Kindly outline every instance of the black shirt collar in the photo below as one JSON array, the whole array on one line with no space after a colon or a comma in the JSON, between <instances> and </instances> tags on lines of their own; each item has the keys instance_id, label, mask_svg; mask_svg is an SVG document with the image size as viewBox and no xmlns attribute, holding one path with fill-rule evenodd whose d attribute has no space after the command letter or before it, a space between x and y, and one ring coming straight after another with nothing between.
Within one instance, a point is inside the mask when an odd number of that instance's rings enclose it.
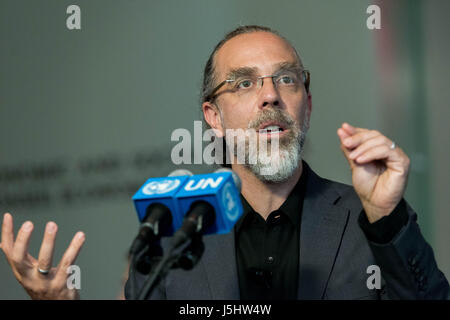
<instances>
[{"instance_id":1,"label":"black shirt collar","mask_svg":"<svg viewBox=\"0 0 450 320\"><path fill-rule=\"evenodd\" d=\"M292 223L296 226L300 226L302 208L303 206L303 201L306 191L306 185L308 173L307 165L303 161L303 168L301 176L297 183L285 201L278 210L273 211L279 211L286 215ZM257 214L246 200L241 194L240 196L243 208L243 213L241 217L238 221L235 226L236 232L240 232L241 229L249 223L253 215Z\"/></svg>"}]
</instances>

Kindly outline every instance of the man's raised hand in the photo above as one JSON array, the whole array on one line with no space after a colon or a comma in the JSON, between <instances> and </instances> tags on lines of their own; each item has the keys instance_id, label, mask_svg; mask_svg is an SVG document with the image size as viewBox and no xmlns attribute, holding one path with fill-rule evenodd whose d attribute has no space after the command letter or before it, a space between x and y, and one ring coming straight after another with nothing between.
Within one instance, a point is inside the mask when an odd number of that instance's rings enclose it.
<instances>
[{"instance_id":1,"label":"man's raised hand","mask_svg":"<svg viewBox=\"0 0 450 320\"><path fill-rule=\"evenodd\" d=\"M38 258L37 260L28 253L29 242L33 228L33 224L29 221L25 222L21 227L14 241L13 218L9 213L5 213L3 219L1 241L0 246L4 253L9 263L16 278L32 299L78 299L79 295L77 289L69 289L67 286L67 280L68 276L67 271L68 267L74 263L78 255L85 240L85 236L83 232L79 232L75 235L57 267L52 267L54 247L57 230L57 225L53 222L48 222L45 231ZM38 270L48 271L47 275Z\"/></svg>"},{"instance_id":2,"label":"man's raised hand","mask_svg":"<svg viewBox=\"0 0 450 320\"><path fill-rule=\"evenodd\" d=\"M361 201L369 221L372 223L391 213L403 197L404 192L406 188L410 164L410 161L407 155L389 139L377 131L354 127L345 122L337 131L341 144L341 149L349 163L352 171L352 180L354 188L358 195Z\"/></svg>"}]
</instances>

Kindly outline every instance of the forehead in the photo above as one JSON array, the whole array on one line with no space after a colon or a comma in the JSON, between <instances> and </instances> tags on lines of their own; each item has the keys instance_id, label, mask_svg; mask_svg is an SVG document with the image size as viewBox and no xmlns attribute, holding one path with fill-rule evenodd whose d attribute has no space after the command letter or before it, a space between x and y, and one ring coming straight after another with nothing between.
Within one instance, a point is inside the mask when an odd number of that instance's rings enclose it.
<instances>
[{"instance_id":1,"label":"forehead","mask_svg":"<svg viewBox=\"0 0 450 320\"><path fill-rule=\"evenodd\" d=\"M215 58L215 65L216 75L220 78L230 70L242 67L254 67L264 74L273 72L272 68L276 65L285 62L298 63L296 54L294 50L288 42L275 34L268 32L253 32L239 35L227 41L217 52Z\"/></svg>"}]
</instances>

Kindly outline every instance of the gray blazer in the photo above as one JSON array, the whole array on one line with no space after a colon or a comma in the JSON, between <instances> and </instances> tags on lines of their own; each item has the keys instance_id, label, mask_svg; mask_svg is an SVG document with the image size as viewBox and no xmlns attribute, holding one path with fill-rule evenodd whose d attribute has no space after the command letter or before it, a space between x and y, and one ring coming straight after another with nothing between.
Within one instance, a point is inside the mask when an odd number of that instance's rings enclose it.
<instances>
[{"instance_id":1,"label":"gray blazer","mask_svg":"<svg viewBox=\"0 0 450 320\"><path fill-rule=\"evenodd\" d=\"M301 221L298 290L298 299L450 299L449 285L443 273L438 269L432 249L424 239L416 222L418 215L407 205L409 218L408 222L390 243L382 245L368 241L358 223L358 217L362 209L361 203L353 187L321 178L306 165L304 169L309 171ZM152 294L151 299L216 300L236 300L240 298L235 249L235 233L203 236L205 251L199 263L190 271L176 269L172 270L160 286ZM367 282L373 271L367 274L367 268L372 265L377 265L381 272L381 289L368 289ZM136 281L137 291L141 287L145 279L143 275L136 273ZM128 280L125 289L125 296L128 297L129 285ZM164 239L163 248L168 243Z\"/></svg>"}]
</instances>

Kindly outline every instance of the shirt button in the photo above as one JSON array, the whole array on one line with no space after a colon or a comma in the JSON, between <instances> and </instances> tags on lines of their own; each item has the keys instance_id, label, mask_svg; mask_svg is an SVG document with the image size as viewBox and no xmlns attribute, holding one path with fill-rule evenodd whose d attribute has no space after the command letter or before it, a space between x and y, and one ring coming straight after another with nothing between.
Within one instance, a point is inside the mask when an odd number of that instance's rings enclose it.
<instances>
[{"instance_id":1,"label":"shirt button","mask_svg":"<svg viewBox=\"0 0 450 320\"><path fill-rule=\"evenodd\" d=\"M270 257L267 257L265 262L268 264L272 264L274 262L274 258L272 256L268 256Z\"/></svg>"},{"instance_id":2,"label":"shirt button","mask_svg":"<svg viewBox=\"0 0 450 320\"><path fill-rule=\"evenodd\" d=\"M417 263L417 261L415 257L411 257L408 259L408 263L411 267L415 267L415 266Z\"/></svg>"}]
</instances>

